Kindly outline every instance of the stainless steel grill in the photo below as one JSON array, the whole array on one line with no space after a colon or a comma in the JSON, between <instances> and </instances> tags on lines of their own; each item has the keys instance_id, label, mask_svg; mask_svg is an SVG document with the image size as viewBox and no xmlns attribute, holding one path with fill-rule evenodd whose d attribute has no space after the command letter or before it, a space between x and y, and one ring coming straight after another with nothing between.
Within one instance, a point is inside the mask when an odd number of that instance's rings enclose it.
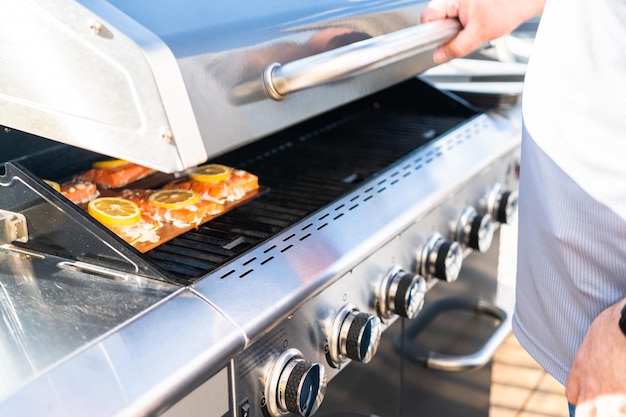
<instances>
[{"instance_id":1,"label":"stainless steel grill","mask_svg":"<svg viewBox=\"0 0 626 417\"><path fill-rule=\"evenodd\" d=\"M414 76L430 65L429 51L454 33L458 24L417 25L422 3L333 1L287 7L290 19L254 7L237 23L246 29L237 35L229 29L209 43L233 5L218 5L209 12L201 1L182 9L162 2L152 15L137 3L53 1L7 2L0 10L15 13L16 21L0 31L0 52L15 55L14 66L0 70L0 104L9 111L0 114L3 172L0 178L0 268L1 298L0 354L8 365L0 369L0 399L4 415L170 415L253 416L312 415L322 402L327 384L352 362L368 363L375 357L379 341L403 314L410 321L418 314L426 294L441 281L454 281L469 253L486 251L499 224L509 222L515 211L519 132L517 109L486 113ZM147 252L141 254L42 182L42 178L63 181L102 158L102 154L128 159L164 170L163 181L206 158L258 174L264 191L246 203ZM312 61L323 68L363 49L370 51L390 48L397 51L373 64L326 76L322 85L304 85ZM48 74L26 73L31 53L43 53L45 48L25 49L46 33L52 48L60 51ZM339 29L360 35L338 47L295 51L285 45L310 46L311 38ZM67 100L36 94L24 86L24 80L51 83L57 79L68 91L81 91ZM111 92L120 96L94 105L108 89L94 83L88 69L103 59L111 65L96 69L110 83L126 70L128 83L114 82ZM41 29L7 48L10 31L22 33L38 24ZM120 105L129 91L137 93L137 100ZM271 83L280 96L275 98L262 82ZM79 77L71 89L66 76ZM133 126L135 116L146 128Z\"/></svg>"}]
</instances>

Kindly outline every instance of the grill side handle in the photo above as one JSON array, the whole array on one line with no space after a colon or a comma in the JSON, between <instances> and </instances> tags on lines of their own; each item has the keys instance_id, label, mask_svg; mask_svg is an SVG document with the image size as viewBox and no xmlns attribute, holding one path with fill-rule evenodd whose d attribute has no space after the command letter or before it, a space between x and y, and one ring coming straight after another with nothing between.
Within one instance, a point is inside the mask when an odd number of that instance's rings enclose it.
<instances>
[{"instance_id":1,"label":"grill side handle","mask_svg":"<svg viewBox=\"0 0 626 417\"><path fill-rule=\"evenodd\" d=\"M449 297L437 301L424 310L418 317L406 330L405 340L402 340L403 334L398 335L394 341L396 349L404 354L407 359L431 369L452 372L466 371L481 368L490 361L498 348L512 331L512 314L504 309L483 299L470 297ZM452 355L423 349L409 342L417 337L438 315L453 310L461 310L472 311L479 315L490 316L500 322L491 335L478 351L467 355Z\"/></svg>"},{"instance_id":2,"label":"grill side handle","mask_svg":"<svg viewBox=\"0 0 626 417\"><path fill-rule=\"evenodd\" d=\"M328 51L284 64L276 63L271 64L266 67L263 74L263 83L268 94L274 100L282 100L292 93L356 76L360 74L372 71L433 49L451 39L462 28L457 19L447 19L414 26L350 44Z\"/></svg>"}]
</instances>

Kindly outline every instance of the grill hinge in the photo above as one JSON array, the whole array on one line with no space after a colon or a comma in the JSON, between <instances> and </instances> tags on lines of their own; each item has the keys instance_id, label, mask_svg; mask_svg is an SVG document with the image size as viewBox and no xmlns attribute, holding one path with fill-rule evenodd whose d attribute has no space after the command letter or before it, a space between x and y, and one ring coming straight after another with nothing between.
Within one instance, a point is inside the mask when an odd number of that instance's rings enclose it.
<instances>
[{"instance_id":1,"label":"grill hinge","mask_svg":"<svg viewBox=\"0 0 626 417\"><path fill-rule=\"evenodd\" d=\"M22 242L24 243L28 241L28 233L26 219L24 215L3 210L0 210L0 244L6 244L14 242Z\"/></svg>"}]
</instances>

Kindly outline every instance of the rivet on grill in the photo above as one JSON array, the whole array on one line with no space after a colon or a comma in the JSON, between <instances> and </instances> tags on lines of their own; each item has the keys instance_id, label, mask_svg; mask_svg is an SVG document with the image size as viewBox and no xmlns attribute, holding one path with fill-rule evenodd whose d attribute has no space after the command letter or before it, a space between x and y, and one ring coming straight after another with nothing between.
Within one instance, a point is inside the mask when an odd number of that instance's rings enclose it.
<instances>
[{"instance_id":1,"label":"rivet on grill","mask_svg":"<svg viewBox=\"0 0 626 417\"><path fill-rule=\"evenodd\" d=\"M161 134L161 138L166 141L168 142L172 141L173 137L173 136L172 132L168 129L164 129Z\"/></svg>"},{"instance_id":2,"label":"rivet on grill","mask_svg":"<svg viewBox=\"0 0 626 417\"><path fill-rule=\"evenodd\" d=\"M90 29L97 35L99 35L103 27L101 22L97 21L90 23Z\"/></svg>"}]
</instances>

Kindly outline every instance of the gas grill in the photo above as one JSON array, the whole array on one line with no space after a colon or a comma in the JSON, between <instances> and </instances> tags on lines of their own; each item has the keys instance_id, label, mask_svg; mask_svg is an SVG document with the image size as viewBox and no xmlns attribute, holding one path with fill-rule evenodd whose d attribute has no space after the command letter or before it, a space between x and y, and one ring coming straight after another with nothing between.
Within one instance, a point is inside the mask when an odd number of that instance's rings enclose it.
<instances>
[{"instance_id":1,"label":"gas grill","mask_svg":"<svg viewBox=\"0 0 626 417\"><path fill-rule=\"evenodd\" d=\"M459 30L456 21L419 25L419 13L424 3L331 1L261 10L252 5L234 22L234 5L189 4L186 8L160 1L151 14L139 2L63 1L6 2L0 9L17 17L0 32L0 52L15 65L0 68L0 114L3 172L0 178L0 269L3 324L0 328L0 396L2 415L164 415L253 416L312 415L318 410L335 377L349 366L367 366L376 353L383 334L395 332L394 324L417 320L426 296L440 282L455 282L468 255L488 251L500 224L510 223L515 215L519 140L518 108L484 112L414 76L431 66L432 49ZM258 174L262 189L253 199L147 252L138 252L42 181L65 181L105 156L130 160L157 169L173 179L207 159ZM29 58L48 49L56 53L47 71L31 70ZM444 369L482 366L486 362L466 364L444 358L426 365ZM505 335L511 312L492 307L501 325L493 337ZM318 43L330 33L335 44ZM54 94L59 85L68 91L63 97Z\"/></svg>"}]
</instances>

